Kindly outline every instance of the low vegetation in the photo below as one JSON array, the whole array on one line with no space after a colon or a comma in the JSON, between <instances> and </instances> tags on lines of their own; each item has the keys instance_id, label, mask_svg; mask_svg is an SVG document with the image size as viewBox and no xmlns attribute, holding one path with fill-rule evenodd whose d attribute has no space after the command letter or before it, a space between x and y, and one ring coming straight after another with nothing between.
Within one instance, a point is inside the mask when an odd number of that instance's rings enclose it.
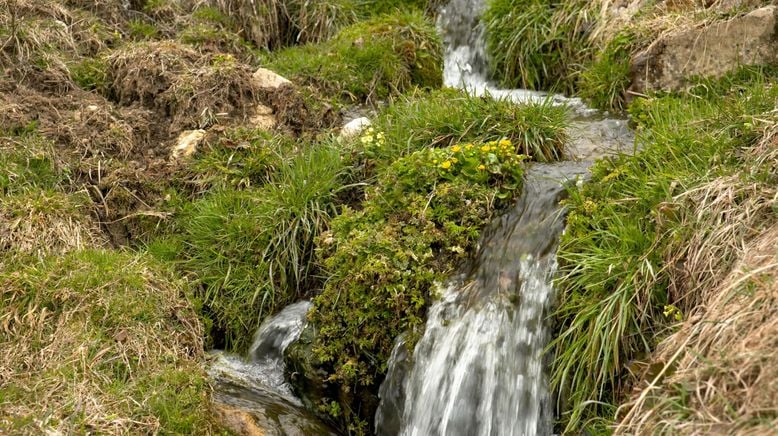
<instances>
[{"instance_id":1,"label":"low vegetation","mask_svg":"<svg viewBox=\"0 0 778 436\"><path fill-rule=\"evenodd\" d=\"M179 244L183 270L192 274L201 286L200 296L205 308L205 315L213 329L212 334L220 348L238 351L246 351L255 331L264 317L305 296L316 287L317 281L314 276L313 253L315 239L328 225L335 212L334 202L341 185L342 162L337 150L325 146L303 150L294 158L280 161L277 171L271 174L267 183L242 187L231 185L213 190L199 200L184 207L177 226L181 239L171 241Z\"/></svg>"},{"instance_id":2,"label":"low vegetation","mask_svg":"<svg viewBox=\"0 0 778 436\"><path fill-rule=\"evenodd\" d=\"M638 143L643 149L634 156L600 161L594 168L592 181L570 194L568 226L558 254L561 264L560 305L556 315L560 321L559 334L553 344L553 384L559 391L561 417L567 431L582 427L599 428L619 419L615 408L639 379L657 377L656 368L643 363L661 339L677 328L677 321L687 319L738 259L741 245L775 223L775 151L772 145L775 101L778 96L774 75L765 76L766 69L745 70L719 82L707 82L693 89L693 99L680 95L658 95L633 103L630 110L638 125ZM676 362L661 362L674 368Z\"/></svg>"},{"instance_id":3,"label":"low vegetation","mask_svg":"<svg viewBox=\"0 0 778 436\"><path fill-rule=\"evenodd\" d=\"M432 24L419 13L398 13L370 19L343 29L332 39L322 43L289 48L271 55L267 62L268 67L299 83L309 85L334 98L354 102L375 102L408 91L414 87L437 88L442 85L442 48L440 39Z\"/></svg>"},{"instance_id":4,"label":"low vegetation","mask_svg":"<svg viewBox=\"0 0 778 436\"><path fill-rule=\"evenodd\" d=\"M160 433L175 434L214 431L207 414L207 384L199 362L202 357L202 331L194 309L187 301L188 285L172 276L168 271L143 256L87 249L37 259L25 257L0 257L0 344L4 350L0 362L0 432L11 434L34 434L47 432L76 433L88 430L104 433Z\"/></svg>"},{"instance_id":5,"label":"low vegetation","mask_svg":"<svg viewBox=\"0 0 778 436\"><path fill-rule=\"evenodd\" d=\"M587 56L590 49L585 30L593 19L589 14L589 3L581 0L558 2L543 0L490 0L483 18L487 39L487 49L490 56L490 67L493 77L506 87L519 87L533 89L556 89L562 91L573 91L575 80L574 76L575 68Z\"/></svg>"}]
</instances>

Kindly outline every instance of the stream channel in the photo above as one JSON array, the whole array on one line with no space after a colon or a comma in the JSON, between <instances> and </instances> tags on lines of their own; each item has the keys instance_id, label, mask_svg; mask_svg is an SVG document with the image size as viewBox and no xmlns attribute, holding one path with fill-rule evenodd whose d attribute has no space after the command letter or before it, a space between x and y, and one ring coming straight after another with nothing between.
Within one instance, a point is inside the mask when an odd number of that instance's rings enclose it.
<instances>
[{"instance_id":1,"label":"stream channel","mask_svg":"<svg viewBox=\"0 0 778 436\"><path fill-rule=\"evenodd\" d=\"M375 433L386 436L483 435L550 435L553 427L553 401L548 388L543 350L550 340L546 320L555 300L552 279L556 269L555 251L564 226L564 211L559 205L567 184L581 182L593 160L607 155L633 151L634 138L624 119L611 118L587 107L578 99L519 89L500 89L488 81L483 29L478 20L486 0L451 0L438 17L445 45L444 85L461 88L475 95L488 94L520 104L549 99L570 109L573 119L567 152L571 160L554 164L533 164L527 171L524 192L514 207L493 221L484 232L471 261L438 292L442 296L429 310L425 333L410 356L400 335L390 360L388 374L378 393L381 401L375 422ZM218 353L209 373L215 385L214 401L251 417L266 434L319 435L336 433L305 410L284 379L283 351L300 336L311 303L297 302L264 322L257 332L248 357Z\"/></svg>"}]
</instances>

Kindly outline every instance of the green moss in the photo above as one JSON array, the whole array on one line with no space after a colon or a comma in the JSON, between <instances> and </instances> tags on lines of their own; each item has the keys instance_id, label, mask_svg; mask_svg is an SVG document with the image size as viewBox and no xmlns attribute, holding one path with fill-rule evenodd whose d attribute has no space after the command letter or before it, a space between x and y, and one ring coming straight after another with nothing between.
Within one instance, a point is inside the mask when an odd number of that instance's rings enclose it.
<instances>
[{"instance_id":1,"label":"green moss","mask_svg":"<svg viewBox=\"0 0 778 436\"><path fill-rule=\"evenodd\" d=\"M592 168L593 180L570 194L567 230L563 236L558 254L561 277L559 283L560 305L556 315L560 322L559 334L553 344L553 385L559 392L561 414L565 432L578 432L582 427L606 425L614 415L622 389L629 380L624 368L627 363L652 351L668 322L662 312L667 304L676 304L668 287L671 270L676 266L667 264L668 255L682 252L685 243L695 235L710 229L694 229L695 218L681 220L682 212L672 200L679 194L690 191L719 176L736 175L748 183L776 184L775 175L767 176L755 163L743 158L743 151L755 142L769 121L778 93L774 78L760 73L742 72L715 83L710 82L690 91L695 96L669 94L638 100L630 106L630 112L638 127L638 142L642 150L635 155L600 161ZM719 259L721 269L727 268L727 259Z\"/></svg>"},{"instance_id":2,"label":"green moss","mask_svg":"<svg viewBox=\"0 0 778 436\"><path fill-rule=\"evenodd\" d=\"M369 189L360 210L347 209L332 222L332 230L321 237L319 255L330 277L321 294L316 297L310 318L319 330L312 349L329 384L340 387L333 397L319 399L320 412L342 411L342 416L332 416L350 431L365 432L375 410L374 395L384 375L394 338L402 332L417 331L423 324L426 310L434 296L436 285L444 279L475 245L481 229L490 219L496 209L512 200L520 187L522 172L521 160L508 140L501 142L455 145L443 148L427 148L395 161L381 175L375 186ZM340 404L332 409L332 401Z\"/></svg>"},{"instance_id":3,"label":"green moss","mask_svg":"<svg viewBox=\"0 0 778 436\"><path fill-rule=\"evenodd\" d=\"M37 433L53 427L67 433L84 431L112 432L177 434L216 430L208 418L205 375L197 364L202 355L199 324L191 305L187 302L188 290L186 284L143 256L106 251L87 250L37 261L25 258L9 259L0 275L0 311L16 317L13 328L0 335L0 343L4 349L3 366L12 369L0 389L0 409L11 412L0 421L0 431ZM83 398L88 398L93 407L87 414L82 405Z\"/></svg>"},{"instance_id":4,"label":"green moss","mask_svg":"<svg viewBox=\"0 0 778 436\"><path fill-rule=\"evenodd\" d=\"M486 29L487 52L490 58L490 67L494 78L506 87L519 87L533 89L552 89L571 92L574 88L574 68L582 59L586 59L589 49L587 39L583 30L586 26L587 14L585 10L587 3L582 1L563 2L546 0L490 0L483 17Z\"/></svg>"},{"instance_id":5,"label":"green moss","mask_svg":"<svg viewBox=\"0 0 778 436\"><path fill-rule=\"evenodd\" d=\"M195 276L202 287L201 296L205 304L207 315L213 324L215 340L230 349L244 351L263 317L274 312L304 294L315 282L312 256L314 239L327 226L334 211L333 201L340 186L339 182L343 164L336 149L324 146L310 149L290 161L283 162L270 183L241 191L231 187L216 191L196 202L182 214L179 225L185 249L182 267Z\"/></svg>"},{"instance_id":6,"label":"green moss","mask_svg":"<svg viewBox=\"0 0 778 436\"><path fill-rule=\"evenodd\" d=\"M433 25L418 14L405 13L377 18L345 28L331 40L317 45L308 45L286 49L274 54L269 58L268 67L299 82L315 86L326 94L354 101L377 101L406 91L415 86L433 88L441 87L442 81L442 47Z\"/></svg>"}]
</instances>

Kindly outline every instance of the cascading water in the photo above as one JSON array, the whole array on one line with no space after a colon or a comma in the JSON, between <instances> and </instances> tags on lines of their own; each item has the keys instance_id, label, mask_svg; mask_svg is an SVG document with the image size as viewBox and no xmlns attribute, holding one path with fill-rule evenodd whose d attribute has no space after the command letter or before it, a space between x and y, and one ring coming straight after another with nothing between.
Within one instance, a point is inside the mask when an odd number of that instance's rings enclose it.
<instances>
[{"instance_id":1,"label":"cascading water","mask_svg":"<svg viewBox=\"0 0 778 436\"><path fill-rule=\"evenodd\" d=\"M284 376L284 368L283 353L289 345L298 339L306 323L306 315L312 304L306 300L288 306L276 315L264 321L256 333L247 358L223 353L216 354L216 360L210 368L210 378L216 382L213 398L216 403L229 406L250 414L265 434L292 435L308 436L333 434L330 430L311 414L305 411L300 400L295 397Z\"/></svg>"},{"instance_id":2,"label":"cascading water","mask_svg":"<svg viewBox=\"0 0 778 436\"><path fill-rule=\"evenodd\" d=\"M389 373L380 393L382 403L376 417L376 432L383 435L530 435L551 433L551 415L550 400L543 369L543 350L549 340L544 321L553 297L551 280L555 270L555 248L563 227L559 202L566 179L586 173L587 164L564 163L551 165L536 165L528 173L522 197L513 210L496 220L483 236L478 253L463 276L452 280L430 310L424 335L415 348L411 363L407 359L404 340L398 340L390 365Z\"/></svg>"},{"instance_id":3,"label":"cascading water","mask_svg":"<svg viewBox=\"0 0 778 436\"><path fill-rule=\"evenodd\" d=\"M567 152L583 161L534 166L528 173L522 197L514 209L494 222L484 234L478 253L463 274L449 282L441 297L430 309L424 334L410 355L404 336L398 338L390 360L387 376L379 392L381 402L375 418L375 433L388 436L401 435L433 436L438 435L546 435L552 432L552 406L544 369L543 351L549 339L545 323L553 298L552 278L556 270L555 251L563 226L559 202L566 180L586 175L591 158L628 151L634 141L625 121L605 117L588 108L578 99L519 89L500 89L489 82L483 26L479 18L486 0L452 0L440 13L439 25L446 47L443 83L477 95L488 94L520 104L547 100L568 106L575 116Z\"/></svg>"}]
</instances>

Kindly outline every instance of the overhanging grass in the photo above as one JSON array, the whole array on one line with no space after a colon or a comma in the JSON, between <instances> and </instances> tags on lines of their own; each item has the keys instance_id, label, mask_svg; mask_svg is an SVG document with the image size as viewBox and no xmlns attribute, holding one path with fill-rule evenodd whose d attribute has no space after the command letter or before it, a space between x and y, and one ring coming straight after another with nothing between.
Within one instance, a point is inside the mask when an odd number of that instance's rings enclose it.
<instances>
[{"instance_id":1,"label":"overhanging grass","mask_svg":"<svg viewBox=\"0 0 778 436\"><path fill-rule=\"evenodd\" d=\"M343 170L339 153L333 147L308 147L292 160L283 162L268 184L242 190L231 187L216 190L190 206L182 214L179 223L184 250L182 268L196 277L202 288L200 295L204 302L207 316L213 324L216 344L232 350L245 350L261 320L304 294L314 282L313 243L318 234L327 228L330 217L334 214L334 200L340 187L340 175Z\"/></svg>"},{"instance_id":2,"label":"overhanging grass","mask_svg":"<svg viewBox=\"0 0 778 436\"><path fill-rule=\"evenodd\" d=\"M490 67L493 77L505 86L535 89L553 89L561 91L573 91L575 82L575 71L579 63L588 56L589 43L584 32L589 16L586 2L579 0L564 2L544 0L489 0L487 7L482 19L486 29L487 51L490 57Z\"/></svg>"},{"instance_id":3,"label":"overhanging grass","mask_svg":"<svg viewBox=\"0 0 778 436\"><path fill-rule=\"evenodd\" d=\"M681 211L673 204L673 198L721 175L738 174L752 163L741 158L741 150L755 142L769 111L773 110L778 92L773 78L765 84L762 69L750 74L743 73L718 82L709 82L693 90L694 96L665 95L637 101L630 109L638 125L638 142L644 149L634 156L601 161L593 169L593 181L570 193L568 225L559 249L560 271L559 287L560 303L556 316L560 323L558 336L550 348L554 354L552 383L559 393L559 406L565 431L577 431L583 428L596 429L612 420L620 397L631 382L625 370L626 365L651 351L672 320L663 315L668 306L679 304L677 296L669 292L670 269L683 260L667 254L682 251L685 243L698 229L681 226L678 221ZM720 259L717 268L727 268L729 259Z\"/></svg>"},{"instance_id":4,"label":"overhanging grass","mask_svg":"<svg viewBox=\"0 0 778 436\"><path fill-rule=\"evenodd\" d=\"M294 47L271 54L267 64L269 68L297 82L314 86L327 95L352 101L364 101L373 102L407 91L415 86L431 88L441 87L442 81L442 44L433 26L419 13L399 13L394 15L374 18L343 29L332 39L323 43Z\"/></svg>"}]
</instances>

